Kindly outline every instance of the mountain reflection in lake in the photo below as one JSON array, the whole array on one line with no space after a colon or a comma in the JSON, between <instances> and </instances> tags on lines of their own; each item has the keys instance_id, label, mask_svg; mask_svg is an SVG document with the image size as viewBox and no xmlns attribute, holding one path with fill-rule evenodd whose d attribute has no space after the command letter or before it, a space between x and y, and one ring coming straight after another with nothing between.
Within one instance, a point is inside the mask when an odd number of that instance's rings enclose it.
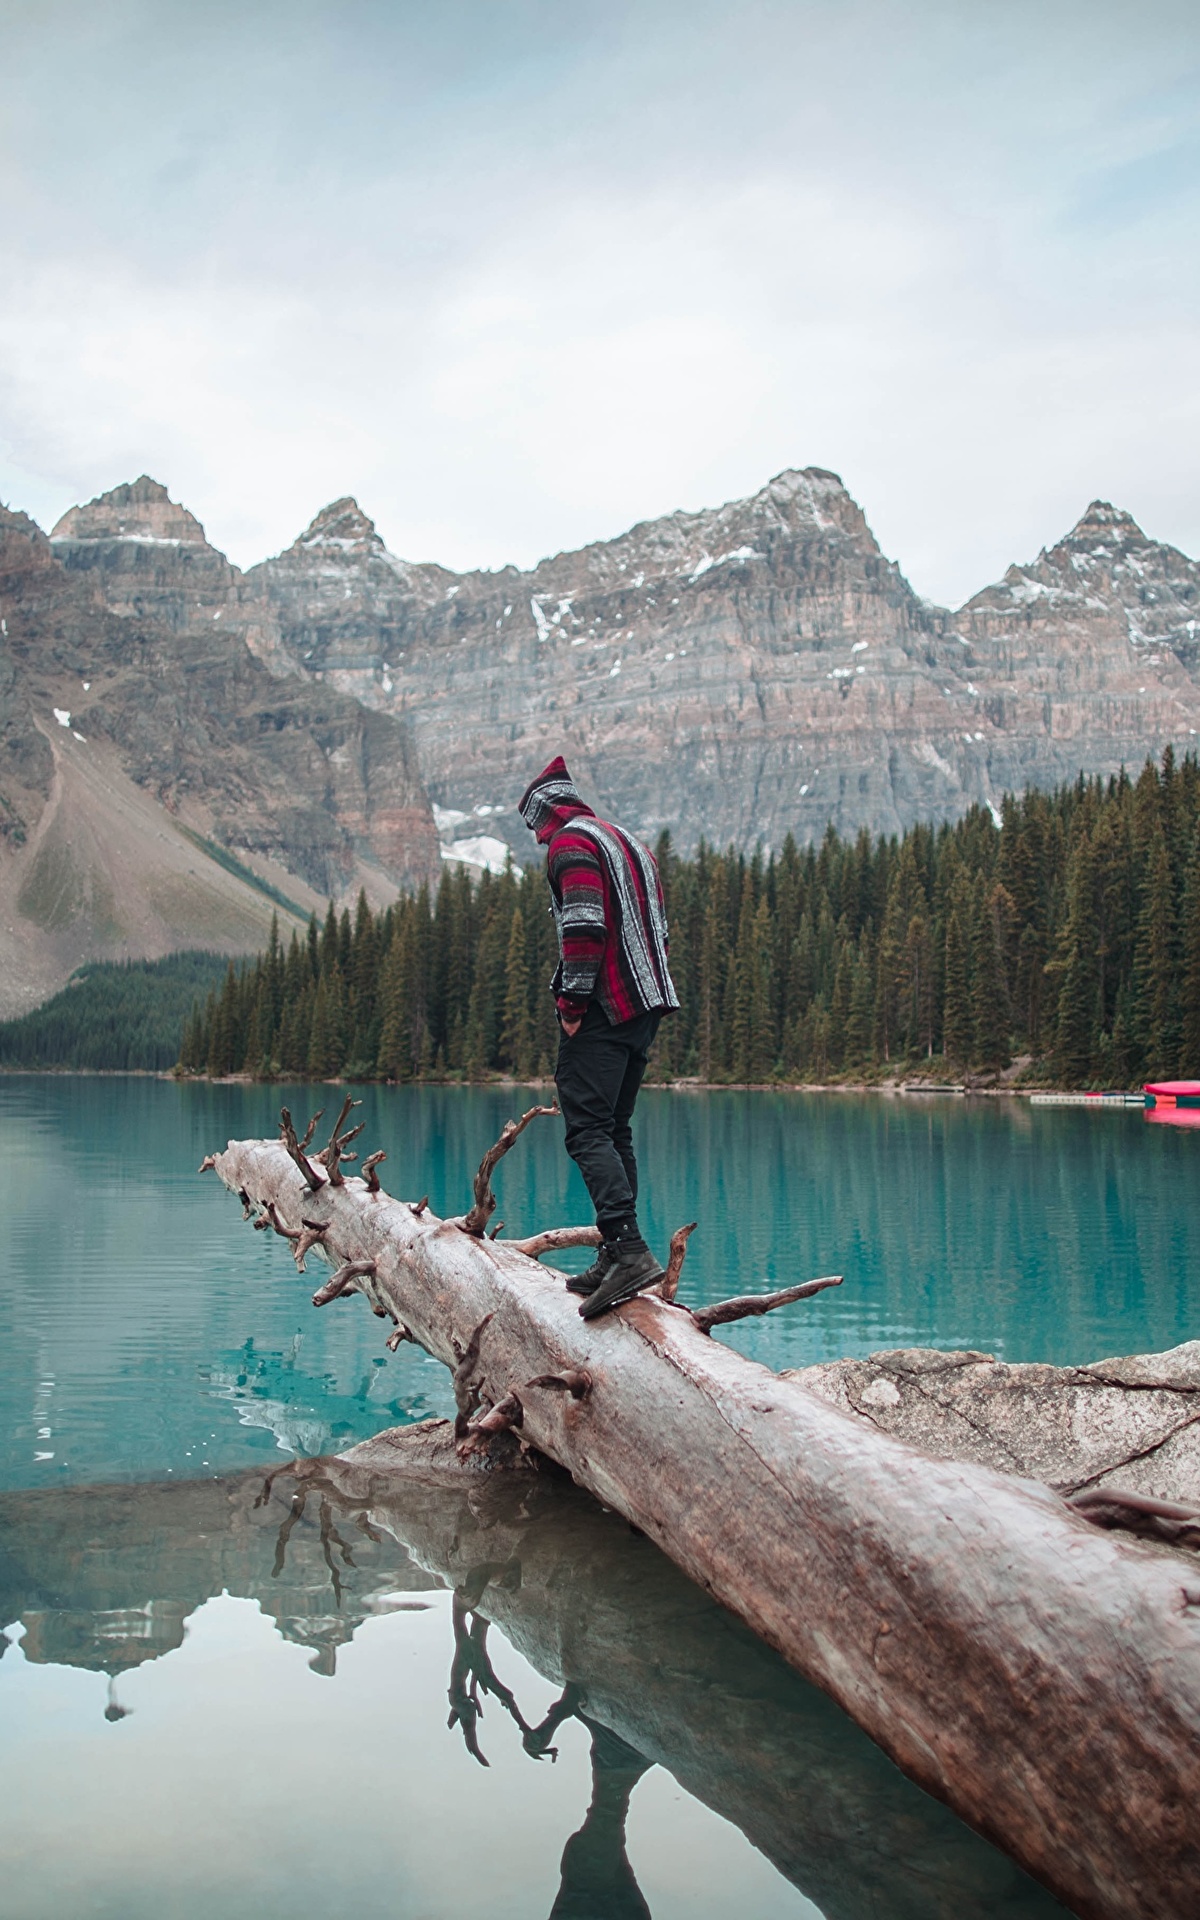
<instances>
[{"instance_id":1,"label":"mountain reflection in lake","mask_svg":"<svg viewBox=\"0 0 1200 1920\"><path fill-rule=\"evenodd\" d=\"M61 1916L280 1916L535 1916L599 1920L725 1914L733 1904L757 1920L822 1912L832 1920L1047 1920L1061 1908L902 1776L851 1722L682 1576L649 1543L558 1476L461 1488L352 1475L334 1464L311 1480L247 1476L189 1483L48 1490L0 1495L0 1618L9 1625L1 1671L0 1774L7 1819L0 1855L8 1920Z\"/></svg>"}]
</instances>

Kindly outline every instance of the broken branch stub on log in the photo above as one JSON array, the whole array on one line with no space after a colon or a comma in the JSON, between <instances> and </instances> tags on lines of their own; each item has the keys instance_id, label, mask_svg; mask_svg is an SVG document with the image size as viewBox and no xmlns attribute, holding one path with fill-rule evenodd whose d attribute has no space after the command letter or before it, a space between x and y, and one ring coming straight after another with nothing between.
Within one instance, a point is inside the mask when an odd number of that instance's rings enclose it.
<instances>
[{"instance_id":1,"label":"broken branch stub on log","mask_svg":"<svg viewBox=\"0 0 1200 1920\"><path fill-rule=\"evenodd\" d=\"M662 1281L652 1291L669 1304L675 1301L689 1240L699 1223L693 1222L677 1229L670 1240L667 1268Z\"/></svg>"},{"instance_id":2,"label":"broken branch stub on log","mask_svg":"<svg viewBox=\"0 0 1200 1920\"><path fill-rule=\"evenodd\" d=\"M301 1173L309 1189L315 1192L327 1184L323 1176L314 1169L297 1137L289 1109L285 1105L281 1108L280 1133L285 1150ZM305 1136L305 1146L309 1142L315 1123L315 1119L310 1124Z\"/></svg>"},{"instance_id":3,"label":"broken branch stub on log","mask_svg":"<svg viewBox=\"0 0 1200 1920\"><path fill-rule=\"evenodd\" d=\"M521 1240L508 1242L509 1249L536 1260L546 1253L582 1247L592 1248L600 1245L602 1236L597 1226L585 1226L550 1229Z\"/></svg>"},{"instance_id":4,"label":"broken branch stub on log","mask_svg":"<svg viewBox=\"0 0 1200 1920\"><path fill-rule=\"evenodd\" d=\"M1067 1498L1066 1505L1098 1527L1125 1530L1183 1548L1200 1549L1200 1509L1108 1487L1086 1490Z\"/></svg>"},{"instance_id":5,"label":"broken branch stub on log","mask_svg":"<svg viewBox=\"0 0 1200 1920\"><path fill-rule=\"evenodd\" d=\"M378 1166L388 1158L385 1150L377 1150L365 1158L362 1163L361 1174L371 1195L378 1195L382 1190L377 1171Z\"/></svg>"},{"instance_id":6,"label":"broken branch stub on log","mask_svg":"<svg viewBox=\"0 0 1200 1920\"><path fill-rule=\"evenodd\" d=\"M708 1336L680 1307L643 1295L592 1322L582 1320L563 1274L385 1196L373 1198L357 1180L323 1194L326 1254L335 1262L374 1261L377 1273L363 1285L453 1374L461 1439L485 1396L496 1405L514 1392L523 1404L520 1436L637 1527L844 1708L907 1773L1034 1872L1083 1920L1181 1920L1195 1910L1200 1866L1200 1619L1191 1567L1172 1548L1093 1527L1047 1488L969 1463L930 1459ZM233 1142L216 1160L220 1179L297 1221L302 1204L288 1151L273 1142ZM586 1371L593 1388L580 1398L527 1383Z\"/></svg>"},{"instance_id":7,"label":"broken branch stub on log","mask_svg":"<svg viewBox=\"0 0 1200 1920\"><path fill-rule=\"evenodd\" d=\"M484 1155L474 1178L474 1203L461 1223L462 1231L474 1237L481 1237L495 1210L497 1202L491 1188L491 1176L500 1159L508 1152L519 1136L534 1118L556 1114L558 1110L557 1104L531 1107L519 1120L511 1120L506 1123L498 1140Z\"/></svg>"},{"instance_id":8,"label":"broken branch stub on log","mask_svg":"<svg viewBox=\"0 0 1200 1920\"><path fill-rule=\"evenodd\" d=\"M336 1186L344 1185L344 1178L340 1170L340 1160L353 1161L358 1156L345 1153L346 1146L363 1132L365 1122L343 1134L342 1128L353 1107L361 1104L347 1094L334 1125L327 1145L317 1157L320 1163L327 1169L330 1183Z\"/></svg>"},{"instance_id":9,"label":"broken branch stub on log","mask_svg":"<svg viewBox=\"0 0 1200 1920\"><path fill-rule=\"evenodd\" d=\"M374 1261L345 1262L312 1296L312 1304L316 1307L324 1306L344 1293L354 1279L365 1277L373 1277L376 1270Z\"/></svg>"},{"instance_id":10,"label":"broken branch stub on log","mask_svg":"<svg viewBox=\"0 0 1200 1920\"><path fill-rule=\"evenodd\" d=\"M701 1332L708 1334L714 1326L731 1323L744 1318L759 1316L781 1307L813 1296L827 1289L844 1284L842 1275L818 1278L804 1283L770 1292L735 1297L703 1307L691 1309L692 1318Z\"/></svg>"}]
</instances>

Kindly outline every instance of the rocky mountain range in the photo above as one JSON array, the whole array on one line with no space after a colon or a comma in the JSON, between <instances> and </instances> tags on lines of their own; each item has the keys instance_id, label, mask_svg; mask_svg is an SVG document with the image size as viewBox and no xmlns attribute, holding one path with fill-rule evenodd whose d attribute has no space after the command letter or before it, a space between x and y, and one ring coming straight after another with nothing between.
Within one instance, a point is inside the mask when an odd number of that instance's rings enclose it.
<instances>
[{"instance_id":1,"label":"rocky mountain range","mask_svg":"<svg viewBox=\"0 0 1200 1920\"><path fill-rule=\"evenodd\" d=\"M833 473L785 472L752 498L710 512L674 515L636 527L620 538L546 560L533 570L459 574L395 560L352 499L327 507L290 549L247 574L276 618L261 618L252 644L276 671L318 678L369 705L408 718L429 795L457 834L487 832L524 851L510 805L530 774L559 749L604 806L651 838L666 826L682 850L699 840L778 846L788 831L807 841L827 828L896 832L917 819L951 820L976 801L996 806L1004 791L1137 764L1170 741L1186 746L1200 724L1200 566L1145 536L1129 516L1095 502L1066 539L953 613L924 603L880 550L860 509Z\"/></svg>"},{"instance_id":2,"label":"rocky mountain range","mask_svg":"<svg viewBox=\"0 0 1200 1920\"><path fill-rule=\"evenodd\" d=\"M35 1003L83 959L201 944L238 952L257 945L274 903L302 910L365 885L373 901L435 874L446 856L492 867L533 852L512 808L528 777L560 750L599 805L650 839L667 827L682 851L700 840L777 847L789 830L802 840L957 817L974 802L997 807L1003 791L1136 765L1165 746L1194 747L1200 723L1200 566L1106 503L1094 503L1066 538L953 612L922 601L879 547L862 512L834 473L786 471L751 498L706 512L673 514L529 570L459 573L394 557L354 499L334 501L285 552L243 573L207 542L199 522L147 476L66 513L48 538L20 513L0 511L0 1012Z\"/></svg>"}]
</instances>

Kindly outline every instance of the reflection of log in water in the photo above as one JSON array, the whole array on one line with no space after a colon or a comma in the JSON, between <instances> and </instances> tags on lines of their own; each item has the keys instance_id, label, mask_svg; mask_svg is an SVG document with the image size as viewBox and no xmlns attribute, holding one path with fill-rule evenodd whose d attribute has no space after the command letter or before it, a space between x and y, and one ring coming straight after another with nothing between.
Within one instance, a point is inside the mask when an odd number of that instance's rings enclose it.
<instances>
[{"instance_id":1,"label":"reflection of log in water","mask_svg":"<svg viewBox=\"0 0 1200 1920\"><path fill-rule=\"evenodd\" d=\"M605 1916L645 1913L623 1853L623 1811L637 1766L660 1763L694 1796L732 1823L833 1920L1045 1920L1060 1909L1014 1866L906 1780L845 1715L672 1567L659 1551L555 1475L499 1476L453 1468L453 1488L436 1471L436 1437L429 1478L365 1473L342 1461L280 1474L265 1505L262 1478L0 1496L0 1615L26 1623L25 1654L114 1672L169 1649L145 1631L159 1617L177 1645L185 1615L221 1589L258 1600L286 1636L312 1647L318 1671L332 1671L334 1653L365 1617L437 1586L455 1589L464 1618L489 1621L564 1694L563 1710L591 1727L596 1746L592 1813L564 1850L558 1917L588 1913L583 1897L599 1873L611 1889ZM326 1553L331 1526L350 1549L350 1564L333 1549L342 1596L336 1601ZM531 1757L547 1749L556 1734L552 1719L523 1736ZM504 1644L494 1636L487 1652L503 1676ZM279 1535L287 1528L283 1564L273 1578ZM624 1744L605 1748L602 1733Z\"/></svg>"}]
</instances>

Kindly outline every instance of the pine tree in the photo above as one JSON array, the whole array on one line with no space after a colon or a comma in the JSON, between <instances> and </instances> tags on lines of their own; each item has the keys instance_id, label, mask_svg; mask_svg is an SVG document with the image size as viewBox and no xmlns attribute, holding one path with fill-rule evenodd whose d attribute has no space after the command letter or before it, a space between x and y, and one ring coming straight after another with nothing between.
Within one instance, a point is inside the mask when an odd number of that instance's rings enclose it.
<instances>
[{"instance_id":1,"label":"pine tree","mask_svg":"<svg viewBox=\"0 0 1200 1920\"><path fill-rule=\"evenodd\" d=\"M943 1018L943 1051L947 1059L959 1064L965 1064L970 1056L974 1038L974 1023L970 989L967 944L957 907L952 907L947 924L945 946Z\"/></svg>"},{"instance_id":2,"label":"pine tree","mask_svg":"<svg viewBox=\"0 0 1200 1920\"><path fill-rule=\"evenodd\" d=\"M874 1022L873 968L868 927L860 935L854 962L843 1062L848 1066L861 1066L869 1063L871 1055L871 1039Z\"/></svg>"},{"instance_id":3,"label":"pine tree","mask_svg":"<svg viewBox=\"0 0 1200 1920\"><path fill-rule=\"evenodd\" d=\"M1149 871L1139 923L1134 962L1135 1016L1148 1077L1169 1073L1179 1052L1180 1036L1176 911L1166 837L1159 825L1152 835Z\"/></svg>"},{"instance_id":4,"label":"pine tree","mask_svg":"<svg viewBox=\"0 0 1200 1920\"><path fill-rule=\"evenodd\" d=\"M1079 1086L1091 1077L1100 1039L1098 955L1095 896L1096 890L1092 835L1085 820L1078 828L1069 866L1067 917L1061 932L1057 954L1047 971L1059 981L1054 1020L1054 1056L1056 1071L1068 1086Z\"/></svg>"},{"instance_id":5,"label":"pine tree","mask_svg":"<svg viewBox=\"0 0 1200 1920\"><path fill-rule=\"evenodd\" d=\"M765 1082L773 1074L776 1052L772 999L771 954L771 925L768 899L764 893L755 912L752 930L753 956L750 987L748 1066L748 1077L755 1083Z\"/></svg>"},{"instance_id":6,"label":"pine tree","mask_svg":"<svg viewBox=\"0 0 1200 1920\"><path fill-rule=\"evenodd\" d=\"M340 968L335 960L329 971L323 972L316 988L312 1014L307 1069L313 1079L330 1079L340 1074L344 1065L346 1047L345 1022L345 996Z\"/></svg>"},{"instance_id":7,"label":"pine tree","mask_svg":"<svg viewBox=\"0 0 1200 1920\"><path fill-rule=\"evenodd\" d=\"M532 1067L533 1025L530 1007L530 989L525 922L520 906L513 909L505 968L505 991L500 1048L500 1062L521 1078L529 1077Z\"/></svg>"},{"instance_id":8,"label":"pine tree","mask_svg":"<svg viewBox=\"0 0 1200 1920\"><path fill-rule=\"evenodd\" d=\"M270 969L270 952L255 970L253 1006L242 1070L258 1078L269 1079L274 1069L275 1033L272 1011L272 999Z\"/></svg>"},{"instance_id":9,"label":"pine tree","mask_svg":"<svg viewBox=\"0 0 1200 1920\"><path fill-rule=\"evenodd\" d=\"M997 884L987 890L980 880L972 942L972 977L971 1004L973 1023L973 1058L981 1067L996 1068L1006 1066L1010 1057L1008 989L1004 961L1005 934L1010 901L1003 887Z\"/></svg>"},{"instance_id":10,"label":"pine tree","mask_svg":"<svg viewBox=\"0 0 1200 1920\"><path fill-rule=\"evenodd\" d=\"M836 1071L849 1061L848 1035L855 960L854 950L849 937L848 924L844 915L838 924L840 936L829 1009L829 1054L831 1067Z\"/></svg>"},{"instance_id":11,"label":"pine tree","mask_svg":"<svg viewBox=\"0 0 1200 1920\"><path fill-rule=\"evenodd\" d=\"M338 946L339 938L338 921L333 901L329 899L326 916L320 938L319 973L327 976L338 962Z\"/></svg>"},{"instance_id":12,"label":"pine tree","mask_svg":"<svg viewBox=\"0 0 1200 1920\"><path fill-rule=\"evenodd\" d=\"M923 912L916 912L910 919L905 941L904 964L905 991L903 1009L903 1032L906 1048L911 1053L922 1052L928 1057L932 1055L935 1012L931 935L928 920Z\"/></svg>"},{"instance_id":13,"label":"pine tree","mask_svg":"<svg viewBox=\"0 0 1200 1920\"><path fill-rule=\"evenodd\" d=\"M1200 1078L1200 847L1190 866L1182 919L1181 1044L1177 1067L1178 1077Z\"/></svg>"},{"instance_id":14,"label":"pine tree","mask_svg":"<svg viewBox=\"0 0 1200 1920\"><path fill-rule=\"evenodd\" d=\"M230 961L220 994L217 999L210 1029L207 1062L208 1072L211 1077L223 1077L233 1072L237 1053L237 1007L238 985L234 964Z\"/></svg>"}]
</instances>

